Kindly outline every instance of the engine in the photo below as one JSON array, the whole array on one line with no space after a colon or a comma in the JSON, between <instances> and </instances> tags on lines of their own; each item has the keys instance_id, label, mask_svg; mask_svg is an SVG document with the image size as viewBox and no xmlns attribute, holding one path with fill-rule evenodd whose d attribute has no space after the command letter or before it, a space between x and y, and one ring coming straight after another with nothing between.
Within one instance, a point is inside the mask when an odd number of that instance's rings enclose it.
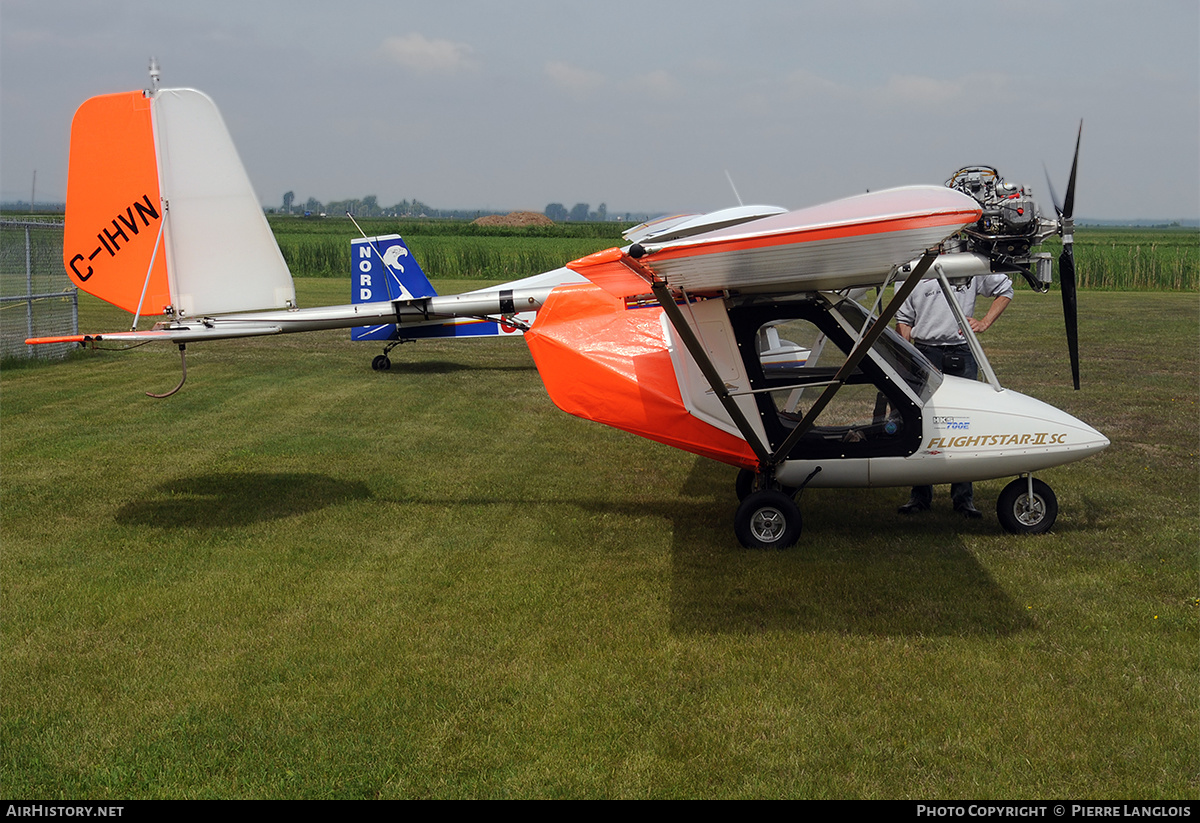
<instances>
[{"instance_id":1,"label":"engine","mask_svg":"<svg viewBox=\"0 0 1200 823\"><path fill-rule=\"evenodd\" d=\"M983 214L975 225L966 229L955 239L947 243L947 251L965 251L983 254L992 261L992 271L1022 274L1037 291L1046 291L1050 281L1051 255L1044 253L1031 254L1031 249L1057 230L1057 223L1042 220L1031 194L1025 187L1006 182L995 168L987 166L970 166L958 170L944 184L968 195L978 202Z\"/></svg>"}]
</instances>

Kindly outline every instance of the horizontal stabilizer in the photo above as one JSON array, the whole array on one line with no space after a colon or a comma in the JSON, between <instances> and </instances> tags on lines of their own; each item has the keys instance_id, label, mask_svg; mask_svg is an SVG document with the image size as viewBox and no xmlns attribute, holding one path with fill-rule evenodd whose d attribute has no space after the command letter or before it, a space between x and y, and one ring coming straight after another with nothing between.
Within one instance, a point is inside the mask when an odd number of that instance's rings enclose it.
<instances>
[{"instance_id":1,"label":"horizontal stabilizer","mask_svg":"<svg viewBox=\"0 0 1200 823\"><path fill-rule=\"evenodd\" d=\"M32 345L59 343L76 343L91 345L107 342L113 343L136 344L151 342L166 342L180 344L209 340L228 339L262 336L283 333L283 327L273 324L253 324L237 327L228 324L216 327L202 323L176 324L169 328L157 328L141 331L84 334L26 339L25 344Z\"/></svg>"}]
</instances>

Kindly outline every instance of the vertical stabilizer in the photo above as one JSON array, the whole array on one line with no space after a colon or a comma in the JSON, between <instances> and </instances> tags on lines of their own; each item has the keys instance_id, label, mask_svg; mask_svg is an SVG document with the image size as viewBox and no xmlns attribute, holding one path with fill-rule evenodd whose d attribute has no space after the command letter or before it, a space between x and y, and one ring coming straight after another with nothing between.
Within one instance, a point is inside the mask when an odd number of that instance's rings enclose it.
<instances>
[{"instance_id":1,"label":"vertical stabilizer","mask_svg":"<svg viewBox=\"0 0 1200 823\"><path fill-rule=\"evenodd\" d=\"M146 314L172 313L189 316L290 307L296 302L291 277L221 117L211 99L194 89L165 90L149 93L139 91L93 97L78 108L72 125L63 262L72 280L84 290L126 310Z\"/></svg>"},{"instance_id":2,"label":"vertical stabilizer","mask_svg":"<svg viewBox=\"0 0 1200 823\"><path fill-rule=\"evenodd\" d=\"M163 89L154 95L155 126L163 194L168 202L167 248L176 310L187 316L286 307L295 304L294 286L288 270L220 114L212 100L199 91L188 89Z\"/></svg>"},{"instance_id":3,"label":"vertical stabilizer","mask_svg":"<svg viewBox=\"0 0 1200 823\"><path fill-rule=\"evenodd\" d=\"M353 304L398 300L407 300L435 296L436 292L400 235L359 238L351 241L351 282L352 300ZM397 338L396 324L356 327L352 329L352 340L389 340Z\"/></svg>"}]
</instances>

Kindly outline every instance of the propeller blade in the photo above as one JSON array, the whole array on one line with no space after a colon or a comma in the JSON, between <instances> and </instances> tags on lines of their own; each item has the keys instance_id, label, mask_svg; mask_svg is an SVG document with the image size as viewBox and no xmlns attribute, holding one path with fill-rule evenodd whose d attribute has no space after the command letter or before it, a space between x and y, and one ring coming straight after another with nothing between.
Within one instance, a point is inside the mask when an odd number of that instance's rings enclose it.
<instances>
[{"instance_id":1,"label":"propeller blade","mask_svg":"<svg viewBox=\"0 0 1200 823\"><path fill-rule=\"evenodd\" d=\"M1059 257L1059 273L1062 296L1064 320L1070 357L1074 389L1079 390L1080 384L1078 342L1077 307L1075 264L1072 245L1064 244L1063 250Z\"/></svg>"},{"instance_id":2,"label":"propeller blade","mask_svg":"<svg viewBox=\"0 0 1200 823\"><path fill-rule=\"evenodd\" d=\"M1064 217L1068 219L1073 218L1073 213L1075 194L1076 175L1082 129L1082 121L1081 121L1077 138L1077 142L1074 155L1065 199L1062 212Z\"/></svg>"},{"instance_id":3,"label":"propeller blade","mask_svg":"<svg viewBox=\"0 0 1200 823\"><path fill-rule=\"evenodd\" d=\"M1050 196L1057 215L1061 218L1063 215L1063 209L1054 187L1048 170L1043 161L1043 167Z\"/></svg>"},{"instance_id":4,"label":"propeller blade","mask_svg":"<svg viewBox=\"0 0 1200 823\"><path fill-rule=\"evenodd\" d=\"M1078 341L1077 300L1077 289L1075 261L1073 251L1073 218L1077 169L1082 130L1081 120L1064 204L1061 209L1055 203L1059 216L1059 229L1063 240L1061 253L1059 257L1059 274L1062 293L1064 320L1072 371L1073 385L1077 391L1080 387ZM1052 198L1054 194L1051 188Z\"/></svg>"}]
</instances>

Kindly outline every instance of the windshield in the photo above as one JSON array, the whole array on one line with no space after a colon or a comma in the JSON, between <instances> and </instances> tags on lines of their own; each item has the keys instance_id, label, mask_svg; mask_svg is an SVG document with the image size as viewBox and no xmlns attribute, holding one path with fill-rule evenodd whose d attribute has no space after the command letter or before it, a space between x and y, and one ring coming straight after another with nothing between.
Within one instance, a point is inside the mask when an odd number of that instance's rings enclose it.
<instances>
[{"instance_id":1,"label":"windshield","mask_svg":"<svg viewBox=\"0 0 1200 823\"><path fill-rule=\"evenodd\" d=\"M887 328L872 349L872 356L893 372L896 379L909 387L922 405L930 398L942 381L941 373L911 344L903 339L893 329ZM864 327L870 316L865 308L853 300L847 299L835 305L835 311L855 336Z\"/></svg>"}]
</instances>

